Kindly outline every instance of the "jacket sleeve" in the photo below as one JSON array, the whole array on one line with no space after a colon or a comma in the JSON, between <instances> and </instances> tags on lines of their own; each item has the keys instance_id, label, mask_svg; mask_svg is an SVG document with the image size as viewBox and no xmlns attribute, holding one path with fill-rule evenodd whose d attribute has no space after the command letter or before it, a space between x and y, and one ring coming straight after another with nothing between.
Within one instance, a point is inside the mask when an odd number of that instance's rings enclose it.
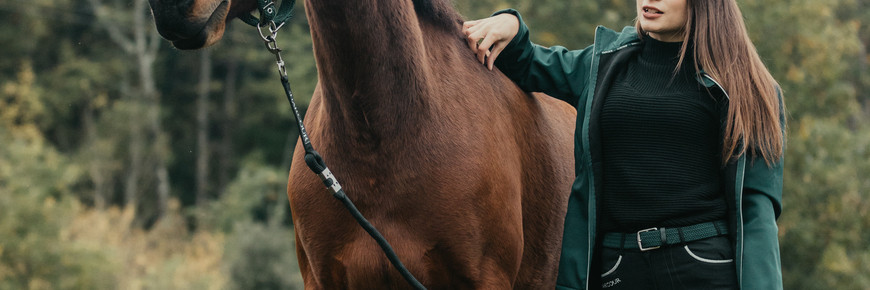
<instances>
[{"instance_id":1,"label":"jacket sleeve","mask_svg":"<svg viewBox=\"0 0 870 290\"><path fill-rule=\"evenodd\" d=\"M517 34L497 58L494 65L499 69L522 89L529 92L542 92L567 102L575 107L587 84L591 62L592 50L591 46L585 49L572 51L560 46L547 48L531 43L529 36L529 30L519 13L513 9L507 9L496 12L492 15L507 13L515 15L519 19L520 26Z\"/></svg>"},{"instance_id":2,"label":"jacket sleeve","mask_svg":"<svg viewBox=\"0 0 870 290\"><path fill-rule=\"evenodd\" d=\"M783 165L784 155L776 163L769 166L762 160L754 160L747 164L744 182L743 206L744 214L743 225L744 231L742 289L783 289L778 234L778 229L776 221L782 211ZM785 128L785 115L781 113L780 120L783 128ZM779 96L781 104L783 99Z\"/></svg>"},{"instance_id":3,"label":"jacket sleeve","mask_svg":"<svg viewBox=\"0 0 870 290\"><path fill-rule=\"evenodd\" d=\"M742 281L742 289L783 289L778 237L778 228L776 224L776 219L781 211L782 161L770 168L762 161L756 161L754 165L748 165L743 202L744 216L743 223L744 233ZM769 184L762 184L765 179Z\"/></svg>"}]
</instances>

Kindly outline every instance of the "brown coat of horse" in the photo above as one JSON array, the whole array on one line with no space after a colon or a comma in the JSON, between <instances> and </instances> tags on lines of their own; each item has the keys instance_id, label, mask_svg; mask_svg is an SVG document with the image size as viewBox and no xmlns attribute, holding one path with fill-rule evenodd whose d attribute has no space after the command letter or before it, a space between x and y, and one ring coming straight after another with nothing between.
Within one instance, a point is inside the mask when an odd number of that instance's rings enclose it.
<instances>
[{"instance_id":1,"label":"brown coat of horse","mask_svg":"<svg viewBox=\"0 0 870 290\"><path fill-rule=\"evenodd\" d=\"M567 104L546 96L526 94L503 75L486 69L469 50L461 30L461 19L446 0L305 0L320 78L305 119L310 138L359 210L383 233L407 268L429 289L554 289L566 203L573 175L572 136L576 112ZM306 169L300 144L294 155L288 191L295 229L298 260L307 289L400 289L409 287L375 243L356 223L344 207L330 196L317 176ZM220 40L226 20L253 9L256 0L194 0L190 9L179 9L173 0L151 0L159 31L179 48L198 48ZM179 11L191 11L191 15L179 15Z\"/></svg>"}]
</instances>

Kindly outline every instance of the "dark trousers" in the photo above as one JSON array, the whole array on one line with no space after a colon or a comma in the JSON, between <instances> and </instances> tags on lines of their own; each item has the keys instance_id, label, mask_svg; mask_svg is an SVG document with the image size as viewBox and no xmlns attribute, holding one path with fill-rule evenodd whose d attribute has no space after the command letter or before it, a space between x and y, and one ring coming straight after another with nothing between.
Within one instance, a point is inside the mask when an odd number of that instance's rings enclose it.
<instances>
[{"instance_id":1,"label":"dark trousers","mask_svg":"<svg viewBox=\"0 0 870 290\"><path fill-rule=\"evenodd\" d=\"M726 236L718 236L684 244L672 245L649 251L644 251L625 249L603 248L602 255L601 288L609 290L626 289L738 289L733 249L729 240Z\"/></svg>"}]
</instances>

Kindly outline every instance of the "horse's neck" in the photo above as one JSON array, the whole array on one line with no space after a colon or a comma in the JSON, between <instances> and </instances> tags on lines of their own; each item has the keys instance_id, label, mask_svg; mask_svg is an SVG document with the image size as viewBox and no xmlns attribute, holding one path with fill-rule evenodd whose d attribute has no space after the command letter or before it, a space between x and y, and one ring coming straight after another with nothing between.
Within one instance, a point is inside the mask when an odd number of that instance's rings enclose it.
<instances>
[{"instance_id":1,"label":"horse's neck","mask_svg":"<svg viewBox=\"0 0 870 290\"><path fill-rule=\"evenodd\" d=\"M307 0L306 10L311 28L324 108L331 121L349 131L367 130L380 135L401 134L413 120L418 119L427 111L429 92L427 65L422 35L414 9L409 1L377 0Z\"/></svg>"}]
</instances>

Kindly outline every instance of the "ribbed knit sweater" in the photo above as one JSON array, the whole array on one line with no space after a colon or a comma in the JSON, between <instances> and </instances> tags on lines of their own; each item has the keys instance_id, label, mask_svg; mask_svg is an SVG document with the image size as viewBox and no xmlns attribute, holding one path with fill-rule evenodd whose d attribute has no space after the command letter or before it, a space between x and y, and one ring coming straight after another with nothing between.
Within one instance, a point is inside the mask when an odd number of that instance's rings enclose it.
<instances>
[{"instance_id":1,"label":"ribbed knit sweater","mask_svg":"<svg viewBox=\"0 0 870 290\"><path fill-rule=\"evenodd\" d=\"M687 56L680 70L674 75L681 44L661 42L646 36L644 40L642 51L627 63L625 69L618 74L605 98L600 116L601 139L603 159L603 190L601 196L602 230L606 232L632 232L647 228L685 226L725 218L727 205L720 190L720 140L719 103L696 80L691 56Z\"/></svg>"}]
</instances>

